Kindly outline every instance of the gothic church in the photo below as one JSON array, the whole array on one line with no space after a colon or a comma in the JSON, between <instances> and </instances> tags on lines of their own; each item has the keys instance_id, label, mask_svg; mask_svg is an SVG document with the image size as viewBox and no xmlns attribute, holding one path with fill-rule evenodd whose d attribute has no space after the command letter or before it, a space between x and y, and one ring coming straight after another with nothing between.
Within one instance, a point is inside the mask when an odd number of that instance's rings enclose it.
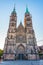
<instances>
[{"instance_id":1,"label":"gothic church","mask_svg":"<svg viewBox=\"0 0 43 65\"><path fill-rule=\"evenodd\" d=\"M5 40L4 51L3 56L4 60L32 60L36 59L34 60L39 59L38 51L38 47L36 41L35 35L32 24L32 18L30 12L29 12L27 7L26 6L26 11L24 15L24 27L21 21L18 27L17 26L17 14L15 8L15 6L12 12L10 17L9 26L6 39Z\"/></svg>"}]
</instances>

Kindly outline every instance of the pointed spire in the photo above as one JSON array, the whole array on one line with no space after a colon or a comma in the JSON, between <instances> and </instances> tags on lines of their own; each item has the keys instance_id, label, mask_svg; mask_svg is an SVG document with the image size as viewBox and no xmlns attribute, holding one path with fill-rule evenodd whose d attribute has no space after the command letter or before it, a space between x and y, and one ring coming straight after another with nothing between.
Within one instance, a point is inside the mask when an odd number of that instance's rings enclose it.
<instances>
[{"instance_id":1,"label":"pointed spire","mask_svg":"<svg viewBox=\"0 0 43 65\"><path fill-rule=\"evenodd\" d=\"M14 4L14 10L13 8L12 14L15 14L16 13L15 6Z\"/></svg>"},{"instance_id":2,"label":"pointed spire","mask_svg":"<svg viewBox=\"0 0 43 65\"><path fill-rule=\"evenodd\" d=\"M22 25L22 22L20 20L20 25Z\"/></svg>"},{"instance_id":3,"label":"pointed spire","mask_svg":"<svg viewBox=\"0 0 43 65\"><path fill-rule=\"evenodd\" d=\"M29 13L27 4L26 6L26 12L24 13Z\"/></svg>"}]
</instances>

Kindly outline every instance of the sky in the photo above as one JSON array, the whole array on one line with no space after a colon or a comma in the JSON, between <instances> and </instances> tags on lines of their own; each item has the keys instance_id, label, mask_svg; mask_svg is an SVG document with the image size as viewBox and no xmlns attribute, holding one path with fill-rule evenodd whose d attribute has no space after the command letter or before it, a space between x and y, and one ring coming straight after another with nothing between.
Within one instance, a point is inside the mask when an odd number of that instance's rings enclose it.
<instances>
[{"instance_id":1,"label":"sky","mask_svg":"<svg viewBox=\"0 0 43 65\"><path fill-rule=\"evenodd\" d=\"M0 49L3 49L4 47L5 42L5 38L6 38L9 25L10 16L12 11L13 11L14 7L14 4L16 9L17 15L17 24L18 26L21 20L23 24L24 20L24 17L26 9L26 4L28 7L28 9L32 17L32 21L34 32L35 30L35 35L37 43L38 46L43 45L43 0L0 0Z\"/></svg>"}]
</instances>

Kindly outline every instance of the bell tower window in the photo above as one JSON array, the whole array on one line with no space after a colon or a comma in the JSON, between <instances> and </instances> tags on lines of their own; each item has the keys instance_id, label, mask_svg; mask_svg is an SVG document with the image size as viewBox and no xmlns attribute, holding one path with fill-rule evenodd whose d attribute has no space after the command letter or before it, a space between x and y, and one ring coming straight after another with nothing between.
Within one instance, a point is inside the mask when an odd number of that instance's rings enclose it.
<instances>
[{"instance_id":1,"label":"bell tower window","mask_svg":"<svg viewBox=\"0 0 43 65\"><path fill-rule=\"evenodd\" d=\"M12 26L14 26L14 23L12 23Z\"/></svg>"}]
</instances>

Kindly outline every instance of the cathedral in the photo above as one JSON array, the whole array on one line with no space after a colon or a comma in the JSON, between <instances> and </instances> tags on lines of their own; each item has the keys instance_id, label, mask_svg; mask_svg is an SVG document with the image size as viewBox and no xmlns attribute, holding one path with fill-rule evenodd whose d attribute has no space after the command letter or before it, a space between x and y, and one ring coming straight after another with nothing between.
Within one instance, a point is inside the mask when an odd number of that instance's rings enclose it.
<instances>
[{"instance_id":1,"label":"cathedral","mask_svg":"<svg viewBox=\"0 0 43 65\"><path fill-rule=\"evenodd\" d=\"M29 11L28 12L28 7L26 7L26 10L24 16L24 23L23 21L24 25L23 25L21 21L20 23L17 27L17 14L15 8L15 6L10 16L9 26L6 38L5 39L4 49L3 58L5 60L34 60L39 59L38 50L37 42L36 41L35 34L32 24L32 17Z\"/></svg>"}]
</instances>

